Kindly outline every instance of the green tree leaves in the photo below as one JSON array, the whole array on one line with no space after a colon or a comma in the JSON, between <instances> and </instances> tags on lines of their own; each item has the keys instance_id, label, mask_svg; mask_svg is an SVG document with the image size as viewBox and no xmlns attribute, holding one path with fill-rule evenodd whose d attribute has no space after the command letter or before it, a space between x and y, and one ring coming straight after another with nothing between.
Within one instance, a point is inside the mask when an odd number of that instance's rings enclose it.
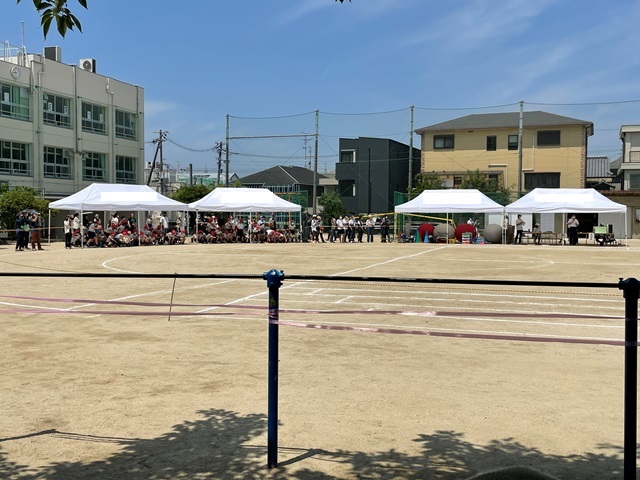
<instances>
[{"instance_id":1,"label":"green tree leaves","mask_svg":"<svg viewBox=\"0 0 640 480\"><path fill-rule=\"evenodd\" d=\"M329 195L323 193L318 199L318 204L323 207L323 214L327 216L331 216L336 217L342 214L346 213L339 196L337 192L333 192Z\"/></svg>"},{"instance_id":2,"label":"green tree leaves","mask_svg":"<svg viewBox=\"0 0 640 480\"><path fill-rule=\"evenodd\" d=\"M204 185L182 185L179 189L174 192L171 196L172 199L183 203L191 203L201 199L211 192L211 190L208 186Z\"/></svg>"},{"instance_id":3,"label":"green tree leaves","mask_svg":"<svg viewBox=\"0 0 640 480\"><path fill-rule=\"evenodd\" d=\"M42 213L48 210L49 201L40 196L36 190L26 187L15 187L14 189L1 191L0 200L0 223L4 229L13 229L16 215L21 211L27 209L33 209Z\"/></svg>"},{"instance_id":4,"label":"green tree leaves","mask_svg":"<svg viewBox=\"0 0 640 480\"><path fill-rule=\"evenodd\" d=\"M33 0L34 5L41 17L41 24L45 39L54 20L55 20L58 33L64 38L68 30L78 29L82 33L82 27L79 20L71 11L67 6L67 0ZM88 8L87 4L87 0L77 0L80 5L86 9ZM17 0L18 4L22 0Z\"/></svg>"}]
</instances>

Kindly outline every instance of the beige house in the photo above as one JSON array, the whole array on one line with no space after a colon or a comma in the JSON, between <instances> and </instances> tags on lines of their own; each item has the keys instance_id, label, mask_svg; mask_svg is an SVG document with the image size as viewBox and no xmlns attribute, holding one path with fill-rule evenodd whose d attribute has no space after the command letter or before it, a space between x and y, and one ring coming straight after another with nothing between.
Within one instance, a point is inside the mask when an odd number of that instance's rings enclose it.
<instances>
[{"instance_id":1,"label":"beige house","mask_svg":"<svg viewBox=\"0 0 640 480\"><path fill-rule=\"evenodd\" d=\"M520 112L485 114L474 114L415 130L421 137L421 172L426 173L435 173L441 177L446 188L459 188L468 172L478 170L501 186L508 188L515 194L521 186L522 194L537 187L556 188L585 188L587 141L594 131L593 123L540 111L523 112L522 131L522 147L520 152Z\"/></svg>"}]
</instances>

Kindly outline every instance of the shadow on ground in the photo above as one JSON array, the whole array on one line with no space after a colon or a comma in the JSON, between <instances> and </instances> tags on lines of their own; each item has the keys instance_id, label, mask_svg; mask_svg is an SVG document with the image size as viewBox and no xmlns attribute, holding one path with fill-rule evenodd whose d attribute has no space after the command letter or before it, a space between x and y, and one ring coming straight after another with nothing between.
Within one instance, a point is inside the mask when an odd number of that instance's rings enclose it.
<instances>
[{"instance_id":1,"label":"shadow on ground","mask_svg":"<svg viewBox=\"0 0 640 480\"><path fill-rule=\"evenodd\" d=\"M396 451L369 453L353 451L327 451L321 449L321 438L315 448L294 448L282 445L279 452L281 467L269 471L266 467L266 447L257 443L255 438L265 434L266 416L257 414L244 416L225 410L207 410L197 412L205 418L174 426L172 431L154 439L129 439L114 437L103 437L51 430L16 437L0 439L0 478L20 480L49 479L53 480L156 479L196 478L235 479L279 479L324 480L338 478L325 472L337 466L347 474L341 478L454 480L463 479L483 470L512 465L526 465L562 479L601 480L621 478L622 464L620 446L602 445L595 448L602 453L591 453L581 456L562 456L550 455L509 439L496 440L486 445L472 444L464 439L464 433L444 431L420 435L414 440L421 445L421 454L411 455ZM54 463L36 471L29 467L11 462L1 448L3 443L44 435L80 441L118 443L123 449L106 460L87 463L73 462ZM304 467L307 459L313 459L319 470ZM327 461L327 469L321 467Z\"/></svg>"}]
</instances>

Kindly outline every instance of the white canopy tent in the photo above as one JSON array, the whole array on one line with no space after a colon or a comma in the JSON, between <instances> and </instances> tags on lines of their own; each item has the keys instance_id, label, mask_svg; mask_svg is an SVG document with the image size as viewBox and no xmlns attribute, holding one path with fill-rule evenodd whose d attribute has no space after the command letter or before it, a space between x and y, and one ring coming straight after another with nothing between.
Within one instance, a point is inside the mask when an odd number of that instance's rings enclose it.
<instances>
[{"instance_id":1,"label":"white canopy tent","mask_svg":"<svg viewBox=\"0 0 640 480\"><path fill-rule=\"evenodd\" d=\"M503 214L505 208L476 189L439 189L437 190L425 190L417 197L403 204L395 206L395 214L404 213L445 213L447 216L447 224L450 222L448 217L450 213L498 213Z\"/></svg>"},{"instance_id":2,"label":"white canopy tent","mask_svg":"<svg viewBox=\"0 0 640 480\"><path fill-rule=\"evenodd\" d=\"M536 188L526 195L505 207L506 212L511 213L560 213L564 216L569 213L618 213L624 215L624 221L625 239L627 235L627 223L626 218L627 206L612 201L594 189L547 188Z\"/></svg>"},{"instance_id":3,"label":"white canopy tent","mask_svg":"<svg viewBox=\"0 0 640 480\"><path fill-rule=\"evenodd\" d=\"M501 213L505 210L503 206L492 200L477 189L441 189L439 190L425 190L417 197L405 203L395 207L395 213Z\"/></svg>"},{"instance_id":4,"label":"white canopy tent","mask_svg":"<svg viewBox=\"0 0 640 480\"><path fill-rule=\"evenodd\" d=\"M146 185L114 184L94 183L71 196L49 203L49 230L50 228L50 215L51 209L69 210L80 211L81 219L84 211L115 211L119 210L138 211L187 211L188 207L186 204L173 200L160 194Z\"/></svg>"},{"instance_id":5,"label":"white canopy tent","mask_svg":"<svg viewBox=\"0 0 640 480\"><path fill-rule=\"evenodd\" d=\"M301 206L283 199L279 197L269 190L262 188L230 188L218 187L201 199L188 205L191 210L227 212L245 212L249 213L258 212L301 212Z\"/></svg>"},{"instance_id":6,"label":"white canopy tent","mask_svg":"<svg viewBox=\"0 0 640 480\"><path fill-rule=\"evenodd\" d=\"M232 188L218 187L201 199L195 202L189 204L189 209L199 211L226 212L259 213L257 212L299 212L299 216L300 228L302 228L302 219L301 206L283 199L279 197L269 190L264 188ZM248 226L250 237L251 233L250 225Z\"/></svg>"}]
</instances>

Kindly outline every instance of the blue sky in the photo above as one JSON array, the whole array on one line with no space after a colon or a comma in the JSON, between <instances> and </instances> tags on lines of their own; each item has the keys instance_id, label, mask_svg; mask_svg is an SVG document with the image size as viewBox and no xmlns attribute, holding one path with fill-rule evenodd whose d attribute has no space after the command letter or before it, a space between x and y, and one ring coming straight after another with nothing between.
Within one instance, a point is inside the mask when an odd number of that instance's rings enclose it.
<instances>
[{"instance_id":1,"label":"blue sky","mask_svg":"<svg viewBox=\"0 0 640 480\"><path fill-rule=\"evenodd\" d=\"M342 5L331 0L88 0L88 11L68 0L83 24L84 33L70 32L64 40L52 30L44 41L31 0L16 5L7 0L0 15L1 40L21 45L21 22L25 21L25 44L29 52L42 52L43 46L61 45L64 63L75 63L82 58L96 58L98 73L145 88L145 140L151 140L161 128L179 145L165 143L165 158L172 167L217 170L213 152L197 152L225 139L226 117L229 113L231 137L314 133L316 108L319 112L319 171L332 170L337 159L338 137L389 137L408 144L410 125L409 106L415 105L414 128L418 128L473 113L516 111L520 100L525 100L525 110L541 110L594 122L596 134L590 138L589 154L616 157L621 153L620 124L640 124L640 102L629 102L640 99L640 58L635 51L640 42L640 1L618 0L614 3L595 0L357 0ZM303 166L311 158L313 140L298 138L256 140L232 139L230 170L241 176L278 164ZM154 146L147 146L146 160L152 160ZM413 145L420 147L417 135Z\"/></svg>"}]
</instances>

